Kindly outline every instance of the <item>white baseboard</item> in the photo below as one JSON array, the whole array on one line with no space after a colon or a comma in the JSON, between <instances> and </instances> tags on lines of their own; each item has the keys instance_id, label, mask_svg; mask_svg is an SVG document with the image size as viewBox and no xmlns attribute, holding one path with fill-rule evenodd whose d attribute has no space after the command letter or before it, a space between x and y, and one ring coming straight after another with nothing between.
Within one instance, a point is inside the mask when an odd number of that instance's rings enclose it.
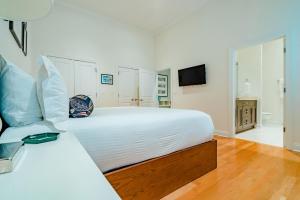
<instances>
[{"instance_id":1,"label":"white baseboard","mask_svg":"<svg viewBox=\"0 0 300 200\"><path fill-rule=\"evenodd\" d=\"M214 135L217 135L225 137L231 137L229 138L233 137L233 134L227 131L219 130L215 130Z\"/></svg>"},{"instance_id":2,"label":"white baseboard","mask_svg":"<svg viewBox=\"0 0 300 200\"><path fill-rule=\"evenodd\" d=\"M298 143L294 143L293 145L293 149L291 150L295 151L300 152L300 144Z\"/></svg>"}]
</instances>

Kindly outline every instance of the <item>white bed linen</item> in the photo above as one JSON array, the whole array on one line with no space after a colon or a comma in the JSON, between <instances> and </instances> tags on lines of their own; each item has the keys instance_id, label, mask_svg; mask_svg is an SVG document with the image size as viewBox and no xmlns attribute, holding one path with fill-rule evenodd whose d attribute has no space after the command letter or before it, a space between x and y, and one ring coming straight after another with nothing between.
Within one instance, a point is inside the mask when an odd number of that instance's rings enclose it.
<instances>
[{"instance_id":1,"label":"white bed linen","mask_svg":"<svg viewBox=\"0 0 300 200\"><path fill-rule=\"evenodd\" d=\"M202 143L206 142L212 139L214 127L210 116L203 112L191 110L172 109L121 107L123 108L97 108L89 118L70 119L58 125L75 135L102 172L106 172L113 169L140 162L153 158L161 156ZM28 135L51 131L55 131L50 124L44 121L24 127L7 129L1 137L2 141L19 140Z\"/></svg>"},{"instance_id":2,"label":"white bed linen","mask_svg":"<svg viewBox=\"0 0 300 200\"><path fill-rule=\"evenodd\" d=\"M203 112L191 110L131 107L123 107L119 108L97 108L89 118L71 119L67 121L67 130L75 134L75 135L96 163L103 173L110 170L147 160L153 158L161 156L202 143L206 142L212 139L214 127L210 116Z\"/></svg>"}]
</instances>

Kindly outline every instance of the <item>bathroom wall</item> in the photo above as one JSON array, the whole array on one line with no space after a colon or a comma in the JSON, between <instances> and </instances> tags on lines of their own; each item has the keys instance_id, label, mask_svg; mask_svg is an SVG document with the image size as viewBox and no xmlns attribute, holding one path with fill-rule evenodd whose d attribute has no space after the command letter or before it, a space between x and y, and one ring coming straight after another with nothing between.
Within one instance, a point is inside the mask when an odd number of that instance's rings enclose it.
<instances>
[{"instance_id":1,"label":"bathroom wall","mask_svg":"<svg viewBox=\"0 0 300 200\"><path fill-rule=\"evenodd\" d=\"M257 123L260 127L262 123L261 113L262 111L261 106L262 99L261 101L262 92L262 45L258 45L250 47L241 49L237 51L237 64L238 62L237 69L237 97L246 97L257 98Z\"/></svg>"},{"instance_id":2,"label":"bathroom wall","mask_svg":"<svg viewBox=\"0 0 300 200\"><path fill-rule=\"evenodd\" d=\"M255 97L259 98L261 96L262 86L261 74L262 62L262 45L258 45L252 47L241 49L237 51L237 58L238 64L237 68L238 80L237 82L238 86L238 97ZM246 82L248 82L250 86L247 92L247 87Z\"/></svg>"}]
</instances>

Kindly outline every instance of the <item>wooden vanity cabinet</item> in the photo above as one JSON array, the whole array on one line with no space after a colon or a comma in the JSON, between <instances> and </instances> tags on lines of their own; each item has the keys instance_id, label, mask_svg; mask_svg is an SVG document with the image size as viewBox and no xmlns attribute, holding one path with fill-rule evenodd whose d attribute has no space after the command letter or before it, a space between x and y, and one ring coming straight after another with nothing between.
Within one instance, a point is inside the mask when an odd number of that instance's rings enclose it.
<instances>
[{"instance_id":1,"label":"wooden vanity cabinet","mask_svg":"<svg viewBox=\"0 0 300 200\"><path fill-rule=\"evenodd\" d=\"M257 124L257 100L236 100L236 133L238 133L255 128Z\"/></svg>"}]
</instances>

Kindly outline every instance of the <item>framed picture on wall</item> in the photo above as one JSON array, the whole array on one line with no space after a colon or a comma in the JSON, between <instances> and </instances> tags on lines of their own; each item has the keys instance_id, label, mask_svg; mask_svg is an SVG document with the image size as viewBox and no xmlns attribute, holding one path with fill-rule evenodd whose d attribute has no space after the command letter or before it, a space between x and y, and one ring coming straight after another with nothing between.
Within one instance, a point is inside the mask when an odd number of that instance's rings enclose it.
<instances>
[{"instance_id":1,"label":"framed picture on wall","mask_svg":"<svg viewBox=\"0 0 300 200\"><path fill-rule=\"evenodd\" d=\"M168 75L166 75L158 74L158 96L161 97L168 97Z\"/></svg>"},{"instance_id":2,"label":"framed picture on wall","mask_svg":"<svg viewBox=\"0 0 300 200\"><path fill-rule=\"evenodd\" d=\"M113 75L109 74L101 74L101 84L113 85Z\"/></svg>"}]
</instances>

